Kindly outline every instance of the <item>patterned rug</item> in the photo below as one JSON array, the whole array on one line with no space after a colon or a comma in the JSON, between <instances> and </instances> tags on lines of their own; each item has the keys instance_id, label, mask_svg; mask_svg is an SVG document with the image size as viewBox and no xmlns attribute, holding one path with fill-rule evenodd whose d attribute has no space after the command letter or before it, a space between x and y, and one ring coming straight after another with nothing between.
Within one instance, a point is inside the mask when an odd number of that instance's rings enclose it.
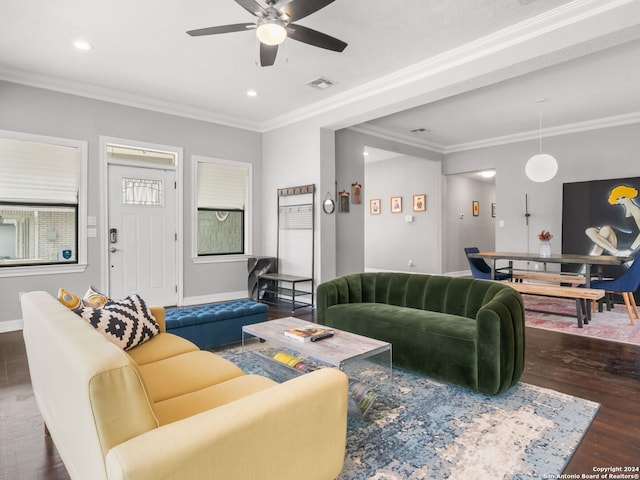
<instances>
[{"instance_id":1,"label":"patterned rug","mask_svg":"<svg viewBox=\"0 0 640 480\"><path fill-rule=\"evenodd\" d=\"M590 323L582 328L578 328L575 316L576 309L574 300L527 295L523 295L525 306L525 321L527 326L560 332L632 344L640 345L640 321L636 320L635 326L631 324L624 304L616 304L612 310L608 312L605 307L602 312L593 313ZM543 310L573 315L573 317L534 312L527 309Z\"/></svg>"},{"instance_id":2,"label":"patterned rug","mask_svg":"<svg viewBox=\"0 0 640 480\"><path fill-rule=\"evenodd\" d=\"M523 383L497 397L490 397L453 386L440 383L398 368L393 369L393 381L389 381L387 367L363 360L348 374L372 386L379 395L365 417L349 413L347 453L344 469L338 480L401 480L434 479L465 480L472 479L519 479L558 478L587 430L599 407L596 403ZM257 342L243 352L237 347L217 352L242 367L245 372L267 375L260 366L258 356L249 350L258 346Z\"/></svg>"}]
</instances>

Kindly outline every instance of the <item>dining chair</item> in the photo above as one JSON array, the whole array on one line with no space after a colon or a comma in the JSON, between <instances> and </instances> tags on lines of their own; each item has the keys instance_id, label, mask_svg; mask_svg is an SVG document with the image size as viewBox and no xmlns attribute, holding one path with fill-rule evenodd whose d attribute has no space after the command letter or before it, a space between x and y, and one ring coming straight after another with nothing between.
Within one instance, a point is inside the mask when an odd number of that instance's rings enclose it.
<instances>
[{"instance_id":1,"label":"dining chair","mask_svg":"<svg viewBox=\"0 0 640 480\"><path fill-rule=\"evenodd\" d=\"M640 261L634 260L626 272L617 278L612 280L592 280L590 287L594 289L602 289L608 292L621 293L630 319L631 325L635 325L635 319L640 318L634 296L634 292L640 287Z\"/></svg>"},{"instance_id":2,"label":"dining chair","mask_svg":"<svg viewBox=\"0 0 640 480\"><path fill-rule=\"evenodd\" d=\"M479 249L476 247L468 247L464 249L471 271L473 277L481 279L491 279L491 268L482 258L470 258L468 254L479 253ZM512 277L511 272L505 272L497 271L503 269L498 269L495 273L495 280L510 280Z\"/></svg>"}]
</instances>

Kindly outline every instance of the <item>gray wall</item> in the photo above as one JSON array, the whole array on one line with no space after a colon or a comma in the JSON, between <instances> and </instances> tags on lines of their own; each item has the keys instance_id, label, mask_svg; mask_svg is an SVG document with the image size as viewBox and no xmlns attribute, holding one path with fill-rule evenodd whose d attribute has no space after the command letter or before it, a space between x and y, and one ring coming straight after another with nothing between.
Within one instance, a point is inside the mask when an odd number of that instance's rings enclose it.
<instances>
[{"instance_id":1,"label":"gray wall","mask_svg":"<svg viewBox=\"0 0 640 480\"><path fill-rule=\"evenodd\" d=\"M441 181L441 163L407 156L401 156L390 159L365 164L364 226L365 270L385 270L427 273L440 273L441 265L441 220L442 206L440 189ZM412 202L414 194L426 194L426 211L414 212ZM390 213L390 197L402 197L402 213ZM371 215L369 211L369 201L373 198L381 199L381 214ZM412 222L406 222L406 215L414 217Z\"/></svg>"},{"instance_id":2,"label":"gray wall","mask_svg":"<svg viewBox=\"0 0 640 480\"><path fill-rule=\"evenodd\" d=\"M559 165L558 173L551 181L544 183L534 183L527 178L524 172L525 163L531 155L537 153L538 143L534 141L517 143L449 154L443 167L446 174L496 168L496 200L497 206L496 229L496 249L500 251L538 251L537 233L544 228L555 235L551 243L553 253L560 253L562 236L562 183L569 182L640 176L640 123L627 125L545 138L543 142L543 151L555 155ZM530 226L525 225L525 193L529 198ZM504 227L499 226L500 221L504 222ZM448 252L445 258L451 258Z\"/></svg>"},{"instance_id":3,"label":"gray wall","mask_svg":"<svg viewBox=\"0 0 640 480\"><path fill-rule=\"evenodd\" d=\"M445 176L447 185L446 202L446 207L443 212L443 223L447 230L445 272L456 272L470 270L464 251L465 247L477 247L482 251L492 251L495 247L495 218L491 218L491 204L495 202L495 189L493 184L474 180L458 175ZM479 216L473 217L472 203L475 200L479 201Z\"/></svg>"},{"instance_id":4,"label":"gray wall","mask_svg":"<svg viewBox=\"0 0 640 480\"><path fill-rule=\"evenodd\" d=\"M351 184L357 181L363 185L362 194L364 199L369 198L368 187L364 182L365 174L365 167L363 153L365 145L439 163L443 159L442 155L431 151L384 139L347 129L336 131L335 144L335 168L338 191L343 190L350 191ZM356 205L351 205L351 214L336 213L336 276L357 272L361 272L365 270L364 253L364 228L365 208L368 215L368 199L366 204ZM441 255L439 250L436 254Z\"/></svg>"},{"instance_id":5,"label":"gray wall","mask_svg":"<svg viewBox=\"0 0 640 480\"><path fill-rule=\"evenodd\" d=\"M184 233L184 298L247 291L246 261L209 264L194 264L191 258L192 204L190 183L191 175L191 155L199 155L252 163L254 176L253 207L257 210L262 198L261 175L262 135L254 132L71 95L0 81L0 129L87 141L88 145L88 215L100 217L99 140L100 135L180 147L184 149ZM21 319L18 297L19 291L46 290L55 294L60 287L83 294L91 283L100 289L102 276L98 238L88 238L88 266L85 272L80 274L26 276L0 279L0 302L3 306L0 316L0 322ZM253 254L261 254L262 217L257 211L253 218Z\"/></svg>"}]
</instances>

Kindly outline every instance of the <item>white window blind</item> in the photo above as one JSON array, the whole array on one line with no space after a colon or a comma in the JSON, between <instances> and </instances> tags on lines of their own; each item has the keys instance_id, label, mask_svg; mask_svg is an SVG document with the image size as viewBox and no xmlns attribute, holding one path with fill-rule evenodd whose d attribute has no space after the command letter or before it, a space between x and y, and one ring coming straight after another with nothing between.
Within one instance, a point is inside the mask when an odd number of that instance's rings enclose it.
<instances>
[{"instance_id":1,"label":"white window blind","mask_svg":"<svg viewBox=\"0 0 640 480\"><path fill-rule=\"evenodd\" d=\"M197 180L198 178L197 193L197 208L235 209L244 210L246 201L247 191L248 169L244 167L199 162L198 165Z\"/></svg>"},{"instance_id":2,"label":"white window blind","mask_svg":"<svg viewBox=\"0 0 640 480\"><path fill-rule=\"evenodd\" d=\"M81 163L81 153L79 149L74 147L48 144L2 138L0 142L0 200L15 202L39 202L77 204L79 188Z\"/></svg>"}]
</instances>

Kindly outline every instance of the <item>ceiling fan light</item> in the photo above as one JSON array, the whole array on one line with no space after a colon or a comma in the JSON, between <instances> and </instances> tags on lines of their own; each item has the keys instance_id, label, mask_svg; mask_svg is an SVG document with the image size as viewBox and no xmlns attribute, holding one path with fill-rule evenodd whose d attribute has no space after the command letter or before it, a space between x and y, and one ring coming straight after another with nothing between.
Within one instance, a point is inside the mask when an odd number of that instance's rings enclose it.
<instances>
[{"instance_id":1,"label":"ceiling fan light","mask_svg":"<svg viewBox=\"0 0 640 480\"><path fill-rule=\"evenodd\" d=\"M260 42L266 45L272 46L281 44L287 38L287 32L285 28L282 24L275 22L266 22L259 25L256 32L257 37Z\"/></svg>"},{"instance_id":2,"label":"ceiling fan light","mask_svg":"<svg viewBox=\"0 0 640 480\"><path fill-rule=\"evenodd\" d=\"M530 180L541 183L551 180L556 174L558 170L558 164L555 158L548 154L536 154L527 161L525 168L525 173Z\"/></svg>"}]
</instances>

